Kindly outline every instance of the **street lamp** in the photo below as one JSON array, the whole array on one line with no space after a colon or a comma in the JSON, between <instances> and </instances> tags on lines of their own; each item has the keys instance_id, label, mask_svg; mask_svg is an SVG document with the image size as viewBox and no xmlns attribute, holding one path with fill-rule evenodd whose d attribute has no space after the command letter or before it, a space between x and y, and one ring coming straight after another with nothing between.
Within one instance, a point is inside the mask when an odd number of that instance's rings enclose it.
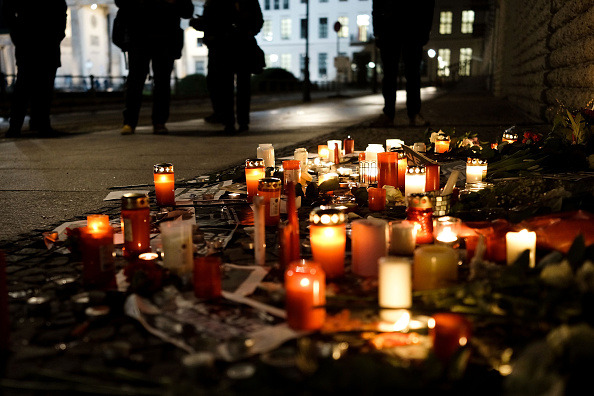
<instances>
[{"instance_id":1,"label":"street lamp","mask_svg":"<svg viewBox=\"0 0 594 396\"><path fill-rule=\"evenodd\" d=\"M309 63L309 0L305 0L306 6L306 18L305 41L305 48L304 71L304 77L303 98L303 102L310 102L311 100L310 86Z\"/></svg>"}]
</instances>

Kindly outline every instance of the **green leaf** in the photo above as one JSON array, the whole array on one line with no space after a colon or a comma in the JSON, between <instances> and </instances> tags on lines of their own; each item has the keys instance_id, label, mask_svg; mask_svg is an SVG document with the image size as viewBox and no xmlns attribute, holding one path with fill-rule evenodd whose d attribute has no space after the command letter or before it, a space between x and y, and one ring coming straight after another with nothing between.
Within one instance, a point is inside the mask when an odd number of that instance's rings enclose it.
<instances>
[{"instance_id":1,"label":"green leaf","mask_svg":"<svg viewBox=\"0 0 594 396\"><path fill-rule=\"evenodd\" d=\"M567 258L571 267L574 271L578 269L583 263L586 250L585 240L583 234L579 233L576 237L573 242L567 254Z\"/></svg>"}]
</instances>

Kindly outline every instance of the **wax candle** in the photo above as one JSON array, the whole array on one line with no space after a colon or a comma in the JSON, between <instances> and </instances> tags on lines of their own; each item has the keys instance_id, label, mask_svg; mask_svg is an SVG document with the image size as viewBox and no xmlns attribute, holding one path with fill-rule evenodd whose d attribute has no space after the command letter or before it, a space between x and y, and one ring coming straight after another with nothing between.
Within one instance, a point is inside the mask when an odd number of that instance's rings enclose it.
<instances>
[{"instance_id":1,"label":"wax candle","mask_svg":"<svg viewBox=\"0 0 594 396\"><path fill-rule=\"evenodd\" d=\"M313 260L321 265L325 273L328 278L335 278L344 275L345 250L346 244L346 216L344 212L337 208L321 206L315 209L310 214L310 242Z\"/></svg>"},{"instance_id":2,"label":"wax candle","mask_svg":"<svg viewBox=\"0 0 594 396\"><path fill-rule=\"evenodd\" d=\"M424 193L426 184L426 168L423 166L408 166L407 171L405 175L405 196L418 193Z\"/></svg>"},{"instance_id":3,"label":"wax candle","mask_svg":"<svg viewBox=\"0 0 594 396\"><path fill-rule=\"evenodd\" d=\"M179 275L185 275L191 273L193 266L194 253L193 238L193 223L186 221L166 221L161 223L159 227L161 236L163 251L163 263L164 267Z\"/></svg>"},{"instance_id":4,"label":"wax candle","mask_svg":"<svg viewBox=\"0 0 594 396\"><path fill-rule=\"evenodd\" d=\"M425 187L425 191L433 191L440 190L440 166L437 164L428 164L425 166L426 170Z\"/></svg>"},{"instance_id":5,"label":"wax candle","mask_svg":"<svg viewBox=\"0 0 594 396\"><path fill-rule=\"evenodd\" d=\"M380 309L380 317L384 320L395 322L400 318L400 310L412 307L412 263L410 258L391 256L379 257L378 266L378 303L381 308L392 308L390 309Z\"/></svg>"},{"instance_id":6,"label":"wax candle","mask_svg":"<svg viewBox=\"0 0 594 396\"><path fill-rule=\"evenodd\" d=\"M405 190L405 176L407 171L408 165L408 160L406 155L403 149L397 149L396 151L398 154L398 185L397 187L403 194Z\"/></svg>"},{"instance_id":7,"label":"wax candle","mask_svg":"<svg viewBox=\"0 0 594 396\"><path fill-rule=\"evenodd\" d=\"M271 177L269 178L263 178L259 180L258 190L257 195L264 197L265 226L277 226L280 220L280 208L281 186L282 183L280 179ZM293 186L294 181L290 181L291 185Z\"/></svg>"},{"instance_id":8,"label":"wax candle","mask_svg":"<svg viewBox=\"0 0 594 396\"><path fill-rule=\"evenodd\" d=\"M256 265L264 266L265 262L266 241L265 240L265 210L264 197L260 196L256 196L253 200L254 222L254 252Z\"/></svg>"},{"instance_id":9,"label":"wax candle","mask_svg":"<svg viewBox=\"0 0 594 396\"><path fill-rule=\"evenodd\" d=\"M261 158L246 159L245 169L246 183L247 188L248 202L252 201L253 197L257 195L258 180L265 177L265 171L264 160Z\"/></svg>"},{"instance_id":10,"label":"wax candle","mask_svg":"<svg viewBox=\"0 0 594 396\"><path fill-rule=\"evenodd\" d=\"M329 157L329 149L327 145L318 145L318 156L323 160L327 160Z\"/></svg>"},{"instance_id":11,"label":"wax candle","mask_svg":"<svg viewBox=\"0 0 594 396\"><path fill-rule=\"evenodd\" d=\"M162 206L175 206L175 186L173 165L170 163L161 163L154 165L153 169L155 190L155 193L157 205Z\"/></svg>"},{"instance_id":12,"label":"wax candle","mask_svg":"<svg viewBox=\"0 0 594 396\"><path fill-rule=\"evenodd\" d=\"M386 139L386 151L392 151L392 149L399 149L404 145L404 141L400 139Z\"/></svg>"},{"instance_id":13,"label":"wax candle","mask_svg":"<svg viewBox=\"0 0 594 396\"><path fill-rule=\"evenodd\" d=\"M345 156L347 154L352 154L354 151L354 139L350 137L352 136L347 136L347 138L345 138L343 142Z\"/></svg>"},{"instance_id":14,"label":"wax candle","mask_svg":"<svg viewBox=\"0 0 594 396\"><path fill-rule=\"evenodd\" d=\"M377 161L377 153L383 152L385 151L383 145L379 144L368 144L368 145L365 151L365 160L368 161Z\"/></svg>"},{"instance_id":15,"label":"wax candle","mask_svg":"<svg viewBox=\"0 0 594 396\"><path fill-rule=\"evenodd\" d=\"M256 158L262 158L264 162L264 166L267 168L270 167L275 168L275 155L274 148L272 144L259 144L257 151Z\"/></svg>"},{"instance_id":16,"label":"wax candle","mask_svg":"<svg viewBox=\"0 0 594 396\"><path fill-rule=\"evenodd\" d=\"M92 215L88 217L87 226L80 228L80 236L83 268L82 275L83 283L88 286L101 289L115 288L115 272L114 253L113 228L109 225L108 216L96 215Z\"/></svg>"},{"instance_id":17,"label":"wax candle","mask_svg":"<svg viewBox=\"0 0 594 396\"><path fill-rule=\"evenodd\" d=\"M359 179L360 183L370 184L377 182L378 170L377 161L370 161L364 160L359 162Z\"/></svg>"},{"instance_id":18,"label":"wax candle","mask_svg":"<svg viewBox=\"0 0 594 396\"><path fill-rule=\"evenodd\" d=\"M283 182L285 186L289 182L298 183L300 182L301 166L301 162L298 160L284 160L282 163L284 171L284 180Z\"/></svg>"},{"instance_id":19,"label":"wax candle","mask_svg":"<svg viewBox=\"0 0 594 396\"><path fill-rule=\"evenodd\" d=\"M399 154L396 152L383 152L377 154L378 166L378 187L382 187L385 185L396 187L398 186L398 158Z\"/></svg>"},{"instance_id":20,"label":"wax candle","mask_svg":"<svg viewBox=\"0 0 594 396\"><path fill-rule=\"evenodd\" d=\"M459 349L469 344L472 333L472 325L465 317L459 314L445 312L434 314L429 321L429 333L432 343L432 350L436 357L445 365L449 363L452 357Z\"/></svg>"},{"instance_id":21,"label":"wax candle","mask_svg":"<svg viewBox=\"0 0 594 396\"><path fill-rule=\"evenodd\" d=\"M413 150L417 152L426 152L426 144L422 142L415 142L413 145Z\"/></svg>"},{"instance_id":22,"label":"wax candle","mask_svg":"<svg viewBox=\"0 0 594 396\"><path fill-rule=\"evenodd\" d=\"M373 211L383 211L386 207L386 190L382 188L376 188L372 187L368 189L368 201L369 209Z\"/></svg>"},{"instance_id":23,"label":"wax candle","mask_svg":"<svg viewBox=\"0 0 594 396\"><path fill-rule=\"evenodd\" d=\"M509 143L510 144L515 143L518 139L518 135L514 133L506 132L502 135L502 143L505 142Z\"/></svg>"},{"instance_id":24,"label":"wax candle","mask_svg":"<svg viewBox=\"0 0 594 396\"><path fill-rule=\"evenodd\" d=\"M528 231L526 228L518 232L506 232L506 247L507 265L511 264L516 261L519 256L526 250L529 250L529 264L531 268L535 267L536 239L536 233Z\"/></svg>"},{"instance_id":25,"label":"wax candle","mask_svg":"<svg viewBox=\"0 0 594 396\"><path fill-rule=\"evenodd\" d=\"M449 150L450 142L450 138L442 135L440 135L435 142L435 147L434 149L435 153L444 153L448 151Z\"/></svg>"},{"instance_id":26,"label":"wax candle","mask_svg":"<svg viewBox=\"0 0 594 396\"><path fill-rule=\"evenodd\" d=\"M306 168L308 164L308 152L306 148L296 148L294 151L294 160L300 161L300 169L302 170L306 169Z\"/></svg>"},{"instance_id":27,"label":"wax candle","mask_svg":"<svg viewBox=\"0 0 594 396\"><path fill-rule=\"evenodd\" d=\"M378 277L378 261L380 257L386 256L387 252L387 221L380 219L358 219L351 222L351 250L352 269L353 273L360 276L369 277Z\"/></svg>"},{"instance_id":28,"label":"wax candle","mask_svg":"<svg viewBox=\"0 0 594 396\"><path fill-rule=\"evenodd\" d=\"M299 259L301 254L300 249L300 228L297 209L295 188L293 184L289 183L287 187L287 215L288 223L290 227L289 234L290 246L288 263Z\"/></svg>"},{"instance_id":29,"label":"wax candle","mask_svg":"<svg viewBox=\"0 0 594 396\"><path fill-rule=\"evenodd\" d=\"M336 145L338 145L338 150L339 158L342 150L342 140L328 140L327 142L327 146L329 151L329 155L328 157L329 161L337 163L335 162L336 150Z\"/></svg>"},{"instance_id":30,"label":"wax candle","mask_svg":"<svg viewBox=\"0 0 594 396\"><path fill-rule=\"evenodd\" d=\"M449 216L443 216L436 218L433 222L433 231L436 243L449 245L455 247L458 241L458 236L462 230L461 231L462 224L461 219L455 217Z\"/></svg>"},{"instance_id":31,"label":"wax candle","mask_svg":"<svg viewBox=\"0 0 594 396\"><path fill-rule=\"evenodd\" d=\"M456 250L448 246L434 245L427 245L417 248L414 253L413 272L413 289L417 291L436 289L451 286L458 278L458 266L459 256Z\"/></svg>"},{"instance_id":32,"label":"wax candle","mask_svg":"<svg viewBox=\"0 0 594 396\"><path fill-rule=\"evenodd\" d=\"M416 242L419 244L433 243L433 208L430 197L424 193L420 194L412 194L407 197L407 210L406 208L407 219L415 224L416 232Z\"/></svg>"},{"instance_id":33,"label":"wax candle","mask_svg":"<svg viewBox=\"0 0 594 396\"><path fill-rule=\"evenodd\" d=\"M487 160L482 160L475 158L468 158L466 168L466 183L470 183L469 184L482 182L486 176L487 172Z\"/></svg>"},{"instance_id":34,"label":"wax candle","mask_svg":"<svg viewBox=\"0 0 594 396\"><path fill-rule=\"evenodd\" d=\"M210 299L219 297L221 294L221 267L222 263L220 257L214 256L201 256L195 258L193 264L193 279L194 293L197 298L201 298Z\"/></svg>"},{"instance_id":35,"label":"wax candle","mask_svg":"<svg viewBox=\"0 0 594 396\"><path fill-rule=\"evenodd\" d=\"M95 231L96 232L102 229L106 229L110 227L109 220L109 216L107 215L92 214L87 216L87 226L91 231Z\"/></svg>"},{"instance_id":36,"label":"wax candle","mask_svg":"<svg viewBox=\"0 0 594 396\"><path fill-rule=\"evenodd\" d=\"M286 301L287 323L292 329L309 331L320 329L324 324L326 313L324 306L326 302L325 295L325 284L326 280L323 268L316 262L305 260L300 260L290 264L284 275L284 279L286 294Z\"/></svg>"},{"instance_id":37,"label":"wax candle","mask_svg":"<svg viewBox=\"0 0 594 396\"><path fill-rule=\"evenodd\" d=\"M415 223L407 220L395 221L389 223L389 253L392 255L413 255L416 245L416 238L417 230L415 226Z\"/></svg>"},{"instance_id":38,"label":"wax candle","mask_svg":"<svg viewBox=\"0 0 594 396\"><path fill-rule=\"evenodd\" d=\"M138 193L127 193L122 196L121 203L121 226L124 239L123 248L123 253L125 257L135 257L144 252L150 251L150 226L151 228L150 218L149 199L146 194Z\"/></svg>"}]
</instances>

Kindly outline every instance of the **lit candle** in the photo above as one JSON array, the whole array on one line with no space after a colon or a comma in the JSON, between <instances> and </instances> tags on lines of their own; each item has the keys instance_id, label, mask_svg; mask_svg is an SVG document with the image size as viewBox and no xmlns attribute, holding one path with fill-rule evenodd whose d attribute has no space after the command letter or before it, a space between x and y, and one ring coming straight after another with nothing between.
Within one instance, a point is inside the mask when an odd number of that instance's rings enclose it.
<instances>
[{"instance_id":1,"label":"lit candle","mask_svg":"<svg viewBox=\"0 0 594 396\"><path fill-rule=\"evenodd\" d=\"M482 182L486 176L487 172L487 161L474 158L468 158L466 168L466 183L470 183L469 184Z\"/></svg>"},{"instance_id":2,"label":"lit candle","mask_svg":"<svg viewBox=\"0 0 594 396\"><path fill-rule=\"evenodd\" d=\"M310 241L313 260L320 264L328 278L334 278L344 275L344 267L346 240L346 216L343 211L337 208L327 207L323 206L315 209L310 214Z\"/></svg>"},{"instance_id":3,"label":"lit candle","mask_svg":"<svg viewBox=\"0 0 594 396\"><path fill-rule=\"evenodd\" d=\"M529 250L529 258L530 256L529 264L531 268L535 267L536 237L536 232L531 232L526 229L523 229L518 232L506 232L506 247L507 265L511 264L516 261L519 256L526 250Z\"/></svg>"},{"instance_id":4,"label":"lit candle","mask_svg":"<svg viewBox=\"0 0 594 396\"><path fill-rule=\"evenodd\" d=\"M434 245L427 245L417 248L414 253L413 272L413 289L417 291L436 289L451 286L458 278L458 266L459 256L456 250L448 246Z\"/></svg>"},{"instance_id":5,"label":"lit candle","mask_svg":"<svg viewBox=\"0 0 594 396\"><path fill-rule=\"evenodd\" d=\"M407 171L408 165L408 160L406 155L403 149L398 149L397 151L399 155L398 160L398 188L402 192L404 192L405 188L405 176Z\"/></svg>"},{"instance_id":6,"label":"lit candle","mask_svg":"<svg viewBox=\"0 0 594 396\"><path fill-rule=\"evenodd\" d=\"M327 160L329 157L329 149L327 145L318 145L318 155L320 159Z\"/></svg>"},{"instance_id":7,"label":"lit candle","mask_svg":"<svg viewBox=\"0 0 594 396\"><path fill-rule=\"evenodd\" d=\"M433 191L440 190L440 166L437 164L426 164L426 178L425 191Z\"/></svg>"},{"instance_id":8,"label":"lit candle","mask_svg":"<svg viewBox=\"0 0 594 396\"><path fill-rule=\"evenodd\" d=\"M417 152L426 152L426 144L422 142L417 142L413 144L413 150Z\"/></svg>"},{"instance_id":9,"label":"lit candle","mask_svg":"<svg viewBox=\"0 0 594 396\"><path fill-rule=\"evenodd\" d=\"M383 152L385 151L383 145L379 144L368 144L368 145L365 151L365 160L368 161L377 161L377 153Z\"/></svg>"},{"instance_id":10,"label":"lit candle","mask_svg":"<svg viewBox=\"0 0 594 396\"><path fill-rule=\"evenodd\" d=\"M354 139L349 136L348 137L344 139L343 143L344 147L344 151L345 155L348 154L352 154L354 151Z\"/></svg>"},{"instance_id":11,"label":"lit candle","mask_svg":"<svg viewBox=\"0 0 594 396\"><path fill-rule=\"evenodd\" d=\"M294 151L294 160L300 161L301 164L300 169L304 169L307 167L308 161L308 152L306 148L296 148Z\"/></svg>"},{"instance_id":12,"label":"lit candle","mask_svg":"<svg viewBox=\"0 0 594 396\"><path fill-rule=\"evenodd\" d=\"M378 170L377 161L370 161L364 160L359 162L359 179L360 183L368 184L373 183L377 181Z\"/></svg>"},{"instance_id":13,"label":"lit candle","mask_svg":"<svg viewBox=\"0 0 594 396\"><path fill-rule=\"evenodd\" d=\"M254 246L255 264L262 266L265 264L265 253L266 249L265 232L265 210L264 197L260 196L256 196L253 200L254 222Z\"/></svg>"},{"instance_id":14,"label":"lit candle","mask_svg":"<svg viewBox=\"0 0 594 396\"><path fill-rule=\"evenodd\" d=\"M193 223L186 221L166 221L161 223L159 227L161 236L163 251L163 263L164 267L179 275L185 275L191 273L193 266L194 251L193 240Z\"/></svg>"},{"instance_id":15,"label":"lit candle","mask_svg":"<svg viewBox=\"0 0 594 396\"><path fill-rule=\"evenodd\" d=\"M378 187L382 187L385 185L396 187L398 186L398 160L399 154L396 152L382 152L377 154L378 166Z\"/></svg>"},{"instance_id":16,"label":"lit candle","mask_svg":"<svg viewBox=\"0 0 594 396\"><path fill-rule=\"evenodd\" d=\"M91 215L87 217L87 227L80 227L80 235L83 267L82 280L85 285L101 289L115 288L115 271L114 254L113 229L109 224L109 218L105 215Z\"/></svg>"},{"instance_id":17,"label":"lit candle","mask_svg":"<svg viewBox=\"0 0 594 396\"><path fill-rule=\"evenodd\" d=\"M387 221L380 219L358 219L351 222L351 250L352 269L353 273L360 276L369 277L378 277L378 259L387 255Z\"/></svg>"},{"instance_id":18,"label":"lit candle","mask_svg":"<svg viewBox=\"0 0 594 396\"><path fill-rule=\"evenodd\" d=\"M123 246L123 253L125 257L134 257L141 253L150 251L150 231L151 227L150 218L149 200L147 194L137 193L127 193L122 196L121 203L121 227L124 241Z\"/></svg>"},{"instance_id":19,"label":"lit candle","mask_svg":"<svg viewBox=\"0 0 594 396\"><path fill-rule=\"evenodd\" d=\"M278 225L280 218L280 207L281 187L282 181L278 178L268 177L270 178L263 178L259 180L257 195L264 197L265 226L273 226ZM293 182L291 181L291 186Z\"/></svg>"},{"instance_id":20,"label":"lit candle","mask_svg":"<svg viewBox=\"0 0 594 396\"><path fill-rule=\"evenodd\" d=\"M440 135L435 142L435 153L444 153L448 151L449 150L450 142L450 138L442 135Z\"/></svg>"},{"instance_id":21,"label":"lit candle","mask_svg":"<svg viewBox=\"0 0 594 396\"><path fill-rule=\"evenodd\" d=\"M434 219L433 223L433 231L436 243L445 244L454 247L458 241L458 236L461 231L461 219L455 217L449 216L442 216Z\"/></svg>"},{"instance_id":22,"label":"lit candle","mask_svg":"<svg viewBox=\"0 0 594 396\"><path fill-rule=\"evenodd\" d=\"M214 256L206 256L202 257L195 257L193 264L193 277L194 295L198 298L203 298L207 299L216 298L221 295L221 265L222 263L220 257Z\"/></svg>"},{"instance_id":23,"label":"lit candle","mask_svg":"<svg viewBox=\"0 0 594 396\"><path fill-rule=\"evenodd\" d=\"M300 182L301 166L301 162L298 160L285 160L282 162L284 173L284 180L283 182L285 186L290 182L292 182L296 184Z\"/></svg>"},{"instance_id":24,"label":"lit candle","mask_svg":"<svg viewBox=\"0 0 594 396\"><path fill-rule=\"evenodd\" d=\"M368 201L369 209L373 211L383 211L386 207L386 190L382 188L376 188L372 187L368 189Z\"/></svg>"},{"instance_id":25,"label":"lit candle","mask_svg":"<svg viewBox=\"0 0 594 396\"><path fill-rule=\"evenodd\" d=\"M170 163L163 163L154 165L153 169L156 201L158 206L175 206L175 186L173 165Z\"/></svg>"},{"instance_id":26,"label":"lit candle","mask_svg":"<svg viewBox=\"0 0 594 396\"><path fill-rule=\"evenodd\" d=\"M100 230L110 228L109 219L109 215L102 215L94 214L87 216L87 226L90 232L100 232Z\"/></svg>"},{"instance_id":27,"label":"lit candle","mask_svg":"<svg viewBox=\"0 0 594 396\"><path fill-rule=\"evenodd\" d=\"M511 144L516 142L518 138L518 135L514 133L506 132L502 135L502 143L505 142Z\"/></svg>"},{"instance_id":28,"label":"lit candle","mask_svg":"<svg viewBox=\"0 0 594 396\"><path fill-rule=\"evenodd\" d=\"M262 158L264 162L264 167L275 167L275 155L274 148L272 144L259 144L256 157L258 158Z\"/></svg>"},{"instance_id":29,"label":"lit candle","mask_svg":"<svg viewBox=\"0 0 594 396\"><path fill-rule=\"evenodd\" d=\"M338 145L338 155L340 159L340 157L342 153L342 141L340 140L327 140L327 145L329 152L328 160L335 163L336 151L336 145Z\"/></svg>"},{"instance_id":30,"label":"lit candle","mask_svg":"<svg viewBox=\"0 0 594 396\"><path fill-rule=\"evenodd\" d=\"M399 319L401 310L412 307L412 264L410 258L390 256L380 257L378 263L378 301L380 308L392 308L390 309L380 309L380 317L384 320L395 322Z\"/></svg>"},{"instance_id":31,"label":"lit candle","mask_svg":"<svg viewBox=\"0 0 594 396\"><path fill-rule=\"evenodd\" d=\"M246 186L247 188L248 202L252 201L253 197L257 195L258 180L265 177L265 171L264 160L261 158L254 158L252 159L247 159L245 166Z\"/></svg>"},{"instance_id":32,"label":"lit candle","mask_svg":"<svg viewBox=\"0 0 594 396\"><path fill-rule=\"evenodd\" d=\"M301 260L291 263L285 272L284 279L286 294L286 301L287 323L292 329L309 331L320 329L324 324L326 313L324 306L326 302L325 297L325 276L324 271L318 263L306 260Z\"/></svg>"},{"instance_id":33,"label":"lit candle","mask_svg":"<svg viewBox=\"0 0 594 396\"><path fill-rule=\"evenodd\" d=\"M424 193L412 194L407 197L407 207L406 212L407 216L407 220L415 224L416 234L416 242L419 244L433 243L433 206L430 197Z\"/></svg>"},{"instance_id":34,"label":"lit candle","mask_svg":"<svg viewBox=\"0 0 594 396\"><path fill-rule=\"evenodd\" d=\"M389 253L392 255L412 255L416 246L416 237L417 231L414 223L410 221L405 220L399 221L390 222L389 227Z\"/></svg>"},{"instance_id":35,"label":"lit candle","mask_svg":"<svg viewBox=\"0 0 594 396\"><path fill-rule=\"evenodd\" d=\"M386 139L386 151L390 151L394 148L398 149L402 147L403 144L404 146L404 141L400 139Z\"/></svg>"},{"instance_id":36,"label":"lit candle","mask_svg":"<svg viewBox=\"0 0 594 396\"><path fill-rule=\"evenodd\" d=\"M462 315L451 313L437 313L428 321L430 337L432 341L432 350L436 357L445 365L449 364L452 357L461 347L465 347L469 342L471 337L472 329L471 323Z\"/></svg>"},{"instance_id":37,"label":"lit candle","mask_svg":"<svg viewBox=\"0 0 594 396\"><path fill-rule=\"evenodd\" d=\"M405 175L405 196L417 193L424 193L426 184L426 168L423 166L408 166L407 171Z\"/></svg>"}]
</instances>

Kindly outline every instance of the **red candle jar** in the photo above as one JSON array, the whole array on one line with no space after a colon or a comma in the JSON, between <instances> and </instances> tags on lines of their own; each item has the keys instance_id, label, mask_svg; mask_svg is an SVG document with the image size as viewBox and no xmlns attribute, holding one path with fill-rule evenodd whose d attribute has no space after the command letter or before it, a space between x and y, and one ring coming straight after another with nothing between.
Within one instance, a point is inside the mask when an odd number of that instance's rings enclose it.
<instances>
[{"instance_id":1,"label":"red candle jar","mask_svg":"<svg viewBox=\"0 0 594 396\"><path fill-rule=\"evenodd\" d=\"M360 152L358 155L358 160L360 161L364 161L365 159L365 152Z\"/></svg>"},{"instance_id":2,"label":"red candle jar","mask_svg":"<svg viewBox=\"0 0 594 396\"><path fill-rule=\"evenodd\" d=\"M248 202L252 202L253 197L257 195L258 183L260 179L265 177L265 169L264 160L261 158L253 158L251 159L247 159L245 165L246 186L247 188Z\"/></svg>"},{"instance_id":3,"label":"red candle jar","mask_svg":"<svg viewBox=\"0 0 594 396\"><path fill-rule=\"evenodd\" d=\"M263 178L259 180L257 195L264 197L265 226L273 226L278 225L280 218L280 207L281 185L281 180L278 178Z\"/></svg>"},{"instance_id":4,"label":"red candle jar","mask_svg":"<svg viewBox=\"0 0 594 396\"><path fill-rule=\"evenodd\" d=\"M115 279L114 249L113 236L114 232L112 227L103 223L92 223L97 219L90 216L92 226L80 227L80 235L82 258L83 265L82 278L84 284L95 288L104 289L115 288L116 284Z\"/></svg>"},{"instance_id":5,"label":"red candle jar","mask_svg":"<svg viewBox=\"0 0 594 396\"><path fill-rule=\"evenodd\" d=\"M429 320L429 333L433 343L433 351L437 358L444 364L448 363L453 355L457 352L459 348L464 347L469 343L471 337L472 329L471 323L462 315L451 313L437 313Z\"/></svg>"},{"instance_id":6,"label":"red candle jar","mask_svg":"<svg viewBox=\"0 0 594 396\"><path fill-rule=\"evenodd\" d=\"M175 206L175 189L173 165L170 163L163 163L154 165L153 170L155 189L155 193L157 205L162 206Z\"/></svg>"},{"instance_id":7,"label":"red candle jar","mask_svg":"<svg viewBox=\"0 0 594 396\"><path fill-rule=\"evenodd\" d=\"M397 188L404 192L405 188L405 176L407 171L408 165L408 159L403 149L398 149L394 151L398 153L398 174L397 178L398 182Z\"/></svg>"},{"instance_id":8,"label":"red candle jar","mask_svg":"<svg viewBox=\"0 0 594 396\"><path fill-rule=\"evenodd\" d=\"M407 220L414 222L417 230L416 240L417 244L427 244L433 242L433 209L430 197L424 193L419 194L412 194L407 197L408 202L408 206L406 211L407 215Z\"/></svg>"},{"instance_id":9,"label":"red candle jar","mask_svg":"<svg viewBox=\"0 0 594 396\"><path fill-rule=\"evenodd\" d=\"M368 189L368 202L370 210L375 211L381 211L385 209L386 205L386 189L372 187Z\"/></svg>"},{"instance_id":10,"label":"red candle jar","mask_svg":"<svg viewBox=\"0 0 594 396\"><path fill-rule=\"evenodd\" d=\"M121 205L121 225L124 238L123 253L125 257L134 257L141 253L150 251L150 218L149 199L146 194L138 193L128 193L123 195Z\"/></svg>"},{"instance_id":11,"label":"red candle jar","mask_svg":"<svg viewBox=\"0 0 594 396\"><path fill-rule=\"evenodd\" d=\"M290 263L284 275L285 288L286 292L286 301L287 323L292 329L299 330L316 330L321 328L324 324L326 313L324 306L326 302L325 297L325 274L321 266L313 261L304 260L301 260Z\"/></svg>"},{"instance_id":12,"label":"red candle jar","mask_svg":"<svg viewBox=\"0 0 594 396\"><path fill-rule=\"evenodd\" d=\"M334 278L344 275L344 268L346 241L346 216L344 212L338 208L326 206L322 206L313 210L310 214L310 241L313 260L320 264L328 278Z\"/></svg>"},{"instance_id":13,"label":"red candle jar","mask_svg":"<svg viewBox=\"0 0 594 396\"><path fill-rule=\"evenodd\" d=\"M382 187L385 185L396 187L398 186L398 152L382 152L377 154L378 166L378 187Z\"/></svg>"},{"instance_id":14,"label":"red candle jar","mask_svg":"<svg viewBox=\"0 0 594 396\"><path fill-rule=\"evenodd\" d=\"M437 164L425 164L426 174L426 180L425 191L431 191L440 190L440 166Z\"/></svg>"},{"instance_id":15,"label":"red candle jar","mask_svg":"<svg viewBox=\"0 0 594 396\"><path fill-rule=\"evenodd\" d=\"M292 182L296 184L300 182L301 164L300 160L283 160L282 164L284 171L284 178L283 182L285 186L290 182Z\"/></svg>"},{"instance_id":16,"label":"red candle jar","mask_svg":"<svg viewBox=\"0 0 594 396\"><path fill-rule=\"evenodd\" d=\"M216 298L221 295L221 259L216 256L205 256L203 257L195 257L194 260L193 276L194 286L194 293L197 298L203 298L207 299Z\"/></svg>"},{"instance_id":17,"label":"red candle jar","mask_svg":"<svg viewBox=\"0 0 594 396\"><path fill-rule=\"evenodd\" d=\"M354 139L349 136L345 139L344 139L343 143L345 155L348 154L350 154L354 152Z\"/></svg>"}]
</instances>

